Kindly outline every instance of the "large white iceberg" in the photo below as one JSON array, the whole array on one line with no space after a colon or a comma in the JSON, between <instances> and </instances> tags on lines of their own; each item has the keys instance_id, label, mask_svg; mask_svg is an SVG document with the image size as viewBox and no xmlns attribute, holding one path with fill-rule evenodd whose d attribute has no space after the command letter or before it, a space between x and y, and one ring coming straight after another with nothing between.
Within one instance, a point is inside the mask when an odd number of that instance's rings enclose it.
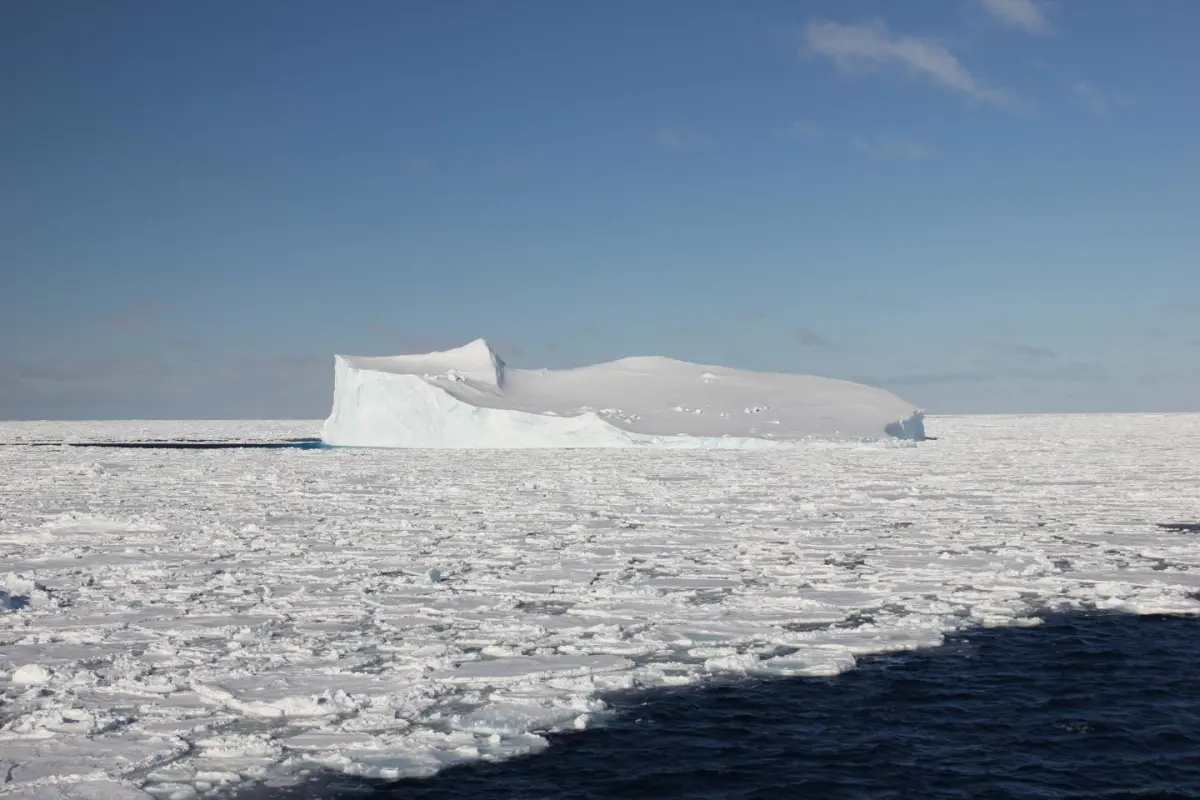
<instances>
[{"instance_id":1,"label":"large white iceberg","mask_svg":"<svg viewBox=\"0 0 1200 800\"><path fill-rule=\"evenodd\" d=\"M663 446L680 447L757 447L804 440L894 437L924 440L923 413L890 392L847 381L804 375L765 373L696 364L660 357L636 357L568 370L511 370L482 338L457 349L420 355L381 357L336 356L333 409L323 428L323 440L330 445L369 447L483 448Z\"/></svg>"}]
</instances>

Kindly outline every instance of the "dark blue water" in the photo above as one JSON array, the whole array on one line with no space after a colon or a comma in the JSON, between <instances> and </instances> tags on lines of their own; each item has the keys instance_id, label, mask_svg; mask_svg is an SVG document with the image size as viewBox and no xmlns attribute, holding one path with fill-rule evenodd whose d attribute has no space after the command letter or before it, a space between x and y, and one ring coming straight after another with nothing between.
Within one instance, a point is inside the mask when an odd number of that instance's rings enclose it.
<instances>
[{"instance_id":1,"label":"dark blue water","mask_svg":"<svg viewBox=\"0 0 1200 800\"><path fill-rule=\"evenodd\" d=\"M752 681L611 697L617 712L604 728L553 736L551 748L537 755L501 763L454 768L429 779L390 783L322 776L301 787L260 795L280 800L306 797L423 800L476 800L480 798L1077 798L1200 798L1200 619L1092 614L1051 618L1041 627L984 630L953 638L945 647L922 652L862 659L857 670L835 678Z\"/></svg>"}]
</instances>

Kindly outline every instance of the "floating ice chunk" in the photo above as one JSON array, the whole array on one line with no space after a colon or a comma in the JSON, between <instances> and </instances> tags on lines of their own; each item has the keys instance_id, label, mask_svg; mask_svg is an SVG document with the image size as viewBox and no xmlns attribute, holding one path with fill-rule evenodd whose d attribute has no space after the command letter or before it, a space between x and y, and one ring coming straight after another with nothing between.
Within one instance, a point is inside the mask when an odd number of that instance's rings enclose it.
<instances>
[{"instance_id":1,"label":"floating ice chunk","mask_svg":"<svg viewBox=\"0 0 1200 800\"><path fill-rule=\"evenodd\" d=\"M165 782L146 786L145 792L158 800L191 800L197 796L196 788L192 785L172 782Z\"/></svg>"},{"instance_id":2,"label":"floating ice chunk","mask_svg":"<svg viewBox=\"0 0 1200 800\"><path fill-rule=\"evenodd\" d=\"M856 661L854 655L846 651L835 648L811 648L789 655L766 659L755 663L748 671L754 674L776 676L808 676L812 677L835 676L854 668Z\"/></svg>"},{"instance_id":3,"label":"floating ice chunk","mask_svg":"<svg viewBox=\"0 0 1200 800\"><path fill-rule=\"evenodd\" d=\"M25 686L31 686L42 685L50 682L52 678L52 672L48 669L38 664L26 664L15 670L10 679L14 685Z\"/></svg>"},{"instance_id":4,"label":"floating ice chunk","mask_svg":"<svg viewBox=\"0 0 1200 800\"><path fill-rule=\"evenodd\" d=\"M736 654L708 659L705 663L705 668L708 672L745 674L759 665L759 658L750 654Z\"/></svg>"},{"instance_id":5,"label":"floating ice chunk","mask_svg":"<svg viewBox=\"0 0 1200 800\"><path fill-rule=\"evenodd\" d=\"M627 659L615 656L599 655L582 655L578 656L544 656L512 657L462 663L454 668L435 673L435 678L452 682L509 682L549 676L585 675L626 669L633 665Z\"/></svg>"},{"instance_id":6,"label":"floating ice chunk","mask_svg":"<svg viewBox=\"0 0 1200 800\"><path fill-rule=\"evenodd\" d=\"M22 786L18 792L8 796L19 797L23 800L149 800L163 796L154 794L127 783L102 778L92 779L91 778L70 782L62 782L58 781L28 788ZM188 797L196 796L194 792Z\"/></svg>"}]
</instances>

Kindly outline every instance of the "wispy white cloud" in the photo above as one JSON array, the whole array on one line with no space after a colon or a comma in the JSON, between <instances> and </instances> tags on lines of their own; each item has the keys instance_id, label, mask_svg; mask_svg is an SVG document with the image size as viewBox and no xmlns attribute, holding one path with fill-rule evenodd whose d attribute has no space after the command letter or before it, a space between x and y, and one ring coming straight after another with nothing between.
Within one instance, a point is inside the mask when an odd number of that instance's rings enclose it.
<instances>
[{"instance_id":1,"label":"wispy white cloud","mask_svg":"<svg viewBox=\"0 0 1200 800\"><path fill-rule=\"evenodd\" d=\"M979 0L980 6L995 19L1007 27L1024 31L1031 34L1042 35L1049 33L1050 29L1049 23L1038 4L1035 0Z\"/></svg>"},{"instance_id":2,"label":"wispy white cloud","mask_svg":"<svg viewBox=\"0 0 1200 800\"><path fill-rule=\"evenodd\" d=\"M708 143L708 138L694 129L684 127L682 128L663 128L655 132L654 141L662 149L679 151L696 150L704 148Z\"/></svg>"},{"instance_id":3,"label":"wispy white cloud","mask_svg":"<svg viewBox=\"0 0 1200 800\"><path fill-rule=\"evenodd\" d=\"M1011 109L1016 105L1014 98L1006 91L985 86L942 44L934 39L893 33L880 19L865 24L849 25L827 21L815 21L808 24L804 35L808 51L830 58L839 70L849 72L890 67L898 67L941 88L1000 108Z\"/></svg>"},{"instance_id":4,"label":"wispy white cloud","mask_svg":"<svg viewBox=\"0 0 1200 800\"><path fill-rule=\"evenodd\" d=\"M1091 85L1083 81L1076 81L1070 85L1071 91L1085 103L1092 111L1101 116L1107 116L1109 111L1109 105L1105 98Z\"/></svg>"},{"instance_id":5,"label":"wispy white cloud","mask_svg":"<svg viewBox=\"0 0 1200 800\"><path fill-rule=\"evenodd\" d=\"M795 120L787 125L784 131L784 135L797 139L809 139L818 136L820 131L817 125L805 121Z\"/></svg>"},{"instance_id":6,"label":"wispy white cloud","mask_svg":"<svg viewBox=\"0 0 1200 800\"><path fill-rule=\"evenodd\" d=\"M870 139L857 138L850 143L854 149L869 158L882 161L903 162L916 162L924 159L932 155L932 150L929 146L913 140L891 136L880 136Z\"/></svg>"}]
</instances>

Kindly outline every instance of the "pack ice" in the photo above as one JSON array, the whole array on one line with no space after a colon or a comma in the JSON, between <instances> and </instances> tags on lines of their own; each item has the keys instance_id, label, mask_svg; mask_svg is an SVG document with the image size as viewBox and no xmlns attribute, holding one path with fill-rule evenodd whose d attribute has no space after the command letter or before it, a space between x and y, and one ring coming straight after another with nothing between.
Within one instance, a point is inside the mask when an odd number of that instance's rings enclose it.
<instances>
[{"instance_id":1,"label":"pack ice","mask_svg":"<svg viewBox=\"0 0 1200 800\"><path fill-rule=\"evenodd\" d=\"M426 354L383 357L336 356L333 409L323 428L323 441L333 445L368 447L487 448L664 446L669 447L762 447L805 440L882 438L924 439L923 413L890 392L853 382L806 375L766 373L690 363L662 357L634 357L570 370L510 370L485 340L479 339L457 349Z\"/></svg>"}]
</instances>

